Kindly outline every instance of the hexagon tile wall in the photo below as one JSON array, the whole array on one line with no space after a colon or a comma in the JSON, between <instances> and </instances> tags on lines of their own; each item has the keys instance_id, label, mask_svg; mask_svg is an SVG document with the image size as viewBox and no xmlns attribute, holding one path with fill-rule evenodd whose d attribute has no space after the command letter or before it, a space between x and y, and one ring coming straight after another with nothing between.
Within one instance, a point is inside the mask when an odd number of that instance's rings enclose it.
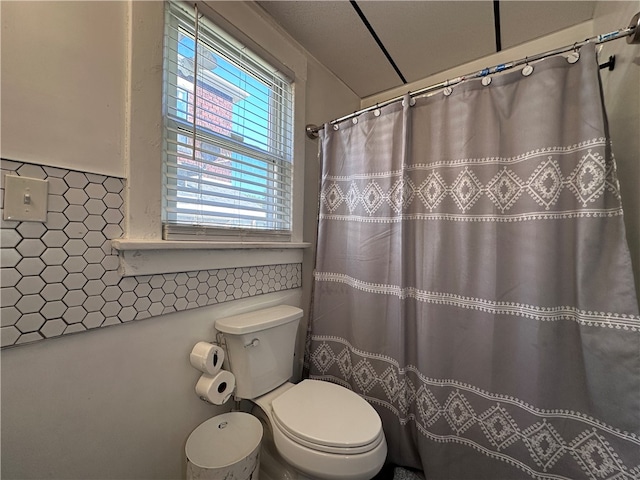
<instances>
[{"instance_id":1,"label":"hexagon tile wall","mask_svg":"<svg viewBox=\"0 0 640 480\"><path fill-rule=\"evenodd\" d=\"M122 236L124 180L118 178L3 160L1 166L0 203L4 197L4 175L8 173L49 180L48 214L47 223L2 221L1 244L1 346L5 347L88 330L246 297L299 287L301 283L301 264L291 264L196 271L149 276L121 277L118 273L118 255L111 248L110 240Z\"/></svg>"}]
</instances>

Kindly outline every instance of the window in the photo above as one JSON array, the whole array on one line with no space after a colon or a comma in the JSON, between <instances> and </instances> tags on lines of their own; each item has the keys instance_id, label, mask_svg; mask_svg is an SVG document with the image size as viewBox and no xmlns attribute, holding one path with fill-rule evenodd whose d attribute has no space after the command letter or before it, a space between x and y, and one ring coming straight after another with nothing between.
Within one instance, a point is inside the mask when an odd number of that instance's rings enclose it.
<instances>
[{"instance_id":1,"label":"window","mask_svg":"<svg viewBox=\"0 0 640 480\"><path fill-rule=\"evenodd\" d=\"M233 237L267 238L271 240L289 240L292 226L291 211L293 139L292 134L292 85L288 78L199 14L197 23L194 9L189 4L167 3L165 25L163 99L164 137L163 210L163 238L168 239L209 239Z\"/></svg>"}]
</instances>

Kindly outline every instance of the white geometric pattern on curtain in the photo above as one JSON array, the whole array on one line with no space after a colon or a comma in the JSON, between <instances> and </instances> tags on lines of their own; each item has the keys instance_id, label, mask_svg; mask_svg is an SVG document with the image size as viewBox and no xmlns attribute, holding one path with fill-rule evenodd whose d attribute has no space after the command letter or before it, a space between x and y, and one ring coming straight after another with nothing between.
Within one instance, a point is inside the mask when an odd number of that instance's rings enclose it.
<instances>
[{"instance_id":1,"label":"white geometric pattern on curtain","mask_svg":"<svg viewBox=\"0 0 640 480\"><path fill-rule=\"evenodd\" d=\"M516 71L496 76L488 87L476 80L456 86L449 97L439 94L391 105L338 126L326 125L322 134L322 179L314 297L306 359L310 377L335 382L354 390L373 404L382 418L389 447L389 460L398 465L422 469L428 479L640 479L640 321L622 215L622 207L601 93L594 45L582 47L580 61L571 65L562 57L548 58L534 65L534 73L526 78Z\"/></svg>"}]
</instances>

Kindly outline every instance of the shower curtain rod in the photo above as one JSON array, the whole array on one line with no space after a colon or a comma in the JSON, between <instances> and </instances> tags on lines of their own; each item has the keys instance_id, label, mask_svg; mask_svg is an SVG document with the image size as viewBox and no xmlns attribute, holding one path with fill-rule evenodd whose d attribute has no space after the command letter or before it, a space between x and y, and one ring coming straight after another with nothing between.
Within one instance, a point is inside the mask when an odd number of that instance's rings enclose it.
<instances>
[{"instance_id":1,"label":"shower curtain rod","mask_svg":"<svg viewBox=\"0 0 640 480\"><path fill-rule=\"evenodd\" d=\"M422 95L442 88L446 88L460 83L469 79L477 78L504 71L524 64L577 49L589 43L600 44L626 37L629 44L640 44L640 11L633 16L628 27L604 34L598 35L576 43L521 59L497 65L426 87L407 93L411 97ZM359 115L394 103L403 99L405 95L401 95L354 112L354 113L333 120L328 123L334 125L353 118ZM312 139L317 139L319 130L324 130L324 126L318 126L309 123L306 127L306 135ZM610 62L614 61L610 57Z\"/></svg>"}]
</instances>

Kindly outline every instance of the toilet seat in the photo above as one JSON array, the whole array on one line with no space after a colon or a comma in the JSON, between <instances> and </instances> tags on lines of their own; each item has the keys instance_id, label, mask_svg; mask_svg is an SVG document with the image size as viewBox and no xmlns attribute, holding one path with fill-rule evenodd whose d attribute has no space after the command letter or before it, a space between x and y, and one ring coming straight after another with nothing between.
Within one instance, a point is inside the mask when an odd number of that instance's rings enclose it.
<instances>
[{"instance_id":1,"label":"toilet seat","mask_svg":"<svg viewBox=\"0 0 640 480\"><path fill-rule=\"evenodd\" d=\"M376 448L384 439L381 421L376 411L363 399L355 393L345 388L328 382L313 380L305 380L286 391L272 401L273 422L282 433L291 440L315 451L345 455L353 455L368 452Z\"/></svg>"},{"instance_id":2,"label":"toilet seat","mask_svg":"<svg viewBox=\"0 0 640 480\"><path fill-rule=\"evenodd\" d=\"M275 418L274 419L274 427L288 438L297 444L308 448L315 451L327 453L345 455L345 456L366 453L376 448L384 439L384 435L381 431L377 438L371 444L355 447L341 447L331 446L310 442L292 433Z\"/></svg>"}]
</instances>

